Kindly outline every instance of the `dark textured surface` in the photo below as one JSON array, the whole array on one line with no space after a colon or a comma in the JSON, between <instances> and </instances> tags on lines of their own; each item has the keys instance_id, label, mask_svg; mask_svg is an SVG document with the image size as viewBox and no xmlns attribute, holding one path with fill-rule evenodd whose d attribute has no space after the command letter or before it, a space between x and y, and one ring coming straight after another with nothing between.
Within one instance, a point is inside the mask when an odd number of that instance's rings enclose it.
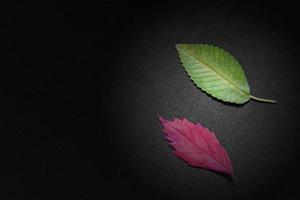
<instances>
[{"instance_id":1,"label":"dark textured surface","mask_svg":"<svg viewBox=\"0 0 300 200\"><path fill-rule=\"evenodd\" d=\"M1 88L4 101L1 118L1 135L5 144L3 163L5 170L5 190L1 199L116 199L207 199L254 199L264 197L292 199L298 197L299 163L299 80L299 43L295 5L284 6L280 4L238 4L205 2L174 4L134 4L105 3L98 5L54 1L50 3L20 3L3 7L1 47L4 51L1 70ZM175 46L179 42L212 44L223 48L232 53L243 66L253 95L278 100L277 105L260 103L253 101L241 106L225 104L212 98L194 86L180 65ZM198 121L215 133L230 155L238 181L232 182L213 172L189 167L181 160L172 155L171 150L163 136L162 128L157 119L158 114L167 118L184 117L192 121Z\"/></svg>"},{"instance_id":2,"label":"dark textured surface","mask_svg":"<svg viewBox=\"0 0 300 200\"><path fill-rule=\"evenodd\" d=\"M108 104L110 117L116 124L108 127L108 133L114 133L110 142L117 148L114 155L118 158L119 175L115 176L116 180L123 180L119 185L125 193L159 197L168 197L172 199L250 199L262 197L277 197L296 196L297 192L296 182L298 175L297 169L299 136L297 129L299 121L298 106L299 90L297 57L296 34L285 22L286 15L278 15L276 8L254 5L227 5L215 3L204 3L200 5L178 5L159 10L154 8L140 16L136 14L130 19L134 24L127 29L114 49L113 62L108 71L110 79L109 84L110 96ZM240 62L247 75L252 94L262 97L277 99L278 105L265 104L252 101L242 106L230 105L217 101L195 87L181 67L174 44L181 43L208 43L224 48L233 54ZM156 117L158 113L166 118L183 117L199 122L214 131L230 155L238 181L233 183L223 177L204 170L189 167L182 161L172 155L171 149L163 137L162 128Z\"/></svg>"}]
</instances>

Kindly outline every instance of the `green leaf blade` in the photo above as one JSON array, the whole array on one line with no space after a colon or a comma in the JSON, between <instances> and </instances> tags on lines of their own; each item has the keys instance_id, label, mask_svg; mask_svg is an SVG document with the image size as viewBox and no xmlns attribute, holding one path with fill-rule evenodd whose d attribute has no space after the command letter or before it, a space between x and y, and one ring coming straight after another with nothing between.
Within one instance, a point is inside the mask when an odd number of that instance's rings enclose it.
<instances>
[{"instance_id":1,"label":"green leaf blade","mask_svg":"<svg viewBox=\"0 0 300 200\"><path fill-rule=\"evenodd\" d=\"M193 82L200 88L204 91L216 98L228 102L233 103L242 104L246 102L250 99L250 89L245 75L243 70L241 66L235 58L227 52L220 48L209 45L203 44L177 44L175 49L177 49L183 66Z\"/></svg>"}]
</instances>

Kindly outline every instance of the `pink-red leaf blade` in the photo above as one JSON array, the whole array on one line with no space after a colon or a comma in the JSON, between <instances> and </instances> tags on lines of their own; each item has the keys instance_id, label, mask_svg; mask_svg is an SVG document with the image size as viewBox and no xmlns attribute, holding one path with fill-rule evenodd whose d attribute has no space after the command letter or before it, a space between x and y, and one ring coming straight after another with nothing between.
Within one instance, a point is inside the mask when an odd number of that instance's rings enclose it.
<instances>
[{"instance_id":1,"label":"pink-red leaf blade","mask_svg":"<svg viewBox=\"0 0 300 200\"><path fill-rule=\"evenodd\" d=\"M169 144L173 147L175 151L175 155L182 159L189 165L194 167L198 167L210 170L227 175L233 176L233 171L231 162L229 157L226 151L219 142L214 133L205 128L199 123L194 124L186 119L179 119L175 118L172 122L161 117L159 119L164 128L165 137L169 142Z\"/></svg>"}]
</instances>

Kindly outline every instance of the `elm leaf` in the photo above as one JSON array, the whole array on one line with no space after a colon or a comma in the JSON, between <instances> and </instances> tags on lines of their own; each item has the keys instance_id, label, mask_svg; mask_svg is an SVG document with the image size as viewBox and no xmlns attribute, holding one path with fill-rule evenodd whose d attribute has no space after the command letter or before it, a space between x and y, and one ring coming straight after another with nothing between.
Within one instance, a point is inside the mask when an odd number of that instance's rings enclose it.
<instances>
[{"instance_id":1,"label":"elm leaf","mask_svg":"<svg viewBox=\"0 0 300 200\"><path fill-rule=\"evenodd\" d=\"M230 53L221 48L205 44L176 44L176 48L178 52L182 64L185 70L197 87L201 88L202 90L216 98L223 101L232 103L241 104L246 103L250 98L258 101L270 103L276 103L276 101L257 97L251 95L249 86L244 72L241 65L239 63Z\"/></svg>"}]
</instances>

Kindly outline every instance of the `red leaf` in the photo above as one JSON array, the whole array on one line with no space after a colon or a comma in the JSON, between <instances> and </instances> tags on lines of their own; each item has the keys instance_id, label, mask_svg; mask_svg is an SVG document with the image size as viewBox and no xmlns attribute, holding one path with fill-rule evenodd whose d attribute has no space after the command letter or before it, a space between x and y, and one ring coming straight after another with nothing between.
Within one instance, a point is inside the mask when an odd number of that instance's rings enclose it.
<instances>
[{"instance_id":1,"label":"red leaf","mask_svg":"<svg viewBox=\"0 0 300 200\"><path fill-rule=\"evenodd\" d=\"M181 120L175 118L173 122L159 117L159 119L162 124L164 128L163 130L166 138L171 146L175 149L175 155L187 162L187 164L194 167L198 167L218 172L226 175L233 176L232 164L228 155L225 149L221 145L217 139L214 133L203 127L199 123L195 124L191 122L186 119Z\"/></svg>"}]
</instances>

